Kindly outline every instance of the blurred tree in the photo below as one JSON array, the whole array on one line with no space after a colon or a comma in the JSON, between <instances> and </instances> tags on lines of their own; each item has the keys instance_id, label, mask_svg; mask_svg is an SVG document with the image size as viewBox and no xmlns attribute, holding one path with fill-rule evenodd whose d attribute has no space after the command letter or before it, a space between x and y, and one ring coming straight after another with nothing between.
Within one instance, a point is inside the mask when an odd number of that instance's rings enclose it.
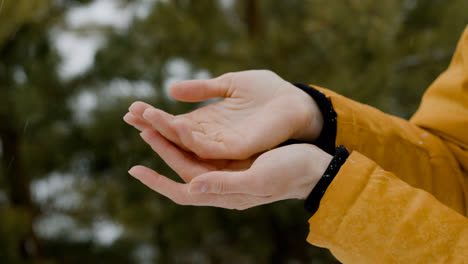
<instances>
[{"instance_id":1,"label":"blurred tree","mask_svg":"<svg viewBox=\"0 0 468 264\"><path fill-rule=\"evenodd\" d=\"M1 7L0 12L0 23L2 26L0 29L0 49L4 43L15 36L15 33L23 24L34 21L38 19L45 13L48 8L49 0L37 0L32 2L27 0L18 0L14 1L1 1L0 4Z\"/></svg>"},{"instance_id":2,"label":"blurred tree","mask_svg":"<svg viewBox=\"0 0 468 264\"><path fill-rule=\"evenodd\" d=\"M27 1L6 2L2 1L2 11L4 15L0 15L0 22L2 26L0 30L0 57L2 58L0 66L0 78L2 86L0 97L4 100L0 108L0 137L2 144L2 175L7 175L6 181L1 180L2 186L8 186L10 200L13 207L2 208L1 213L5 215L5 225L2 229L2 233L15 231L6 235L7 239L1 244L7 244L6 249L16 249L7 251L6 256L8 260L16 259L20 256L24 259L34 258L40 255L40 249L37 238L32 226L37 209L32 202L29 187L30 181L27 167L24 162L24 158L21 153L22 137L22 130L20 122L23 118L25 109L16 104L25 91L24 87L20 90L15 89L14 78L24 74L26 69L21 64L11 60L13 51L20 44L18 40L23 36L23 31L27 31L24 25L39 19L47 9L48 1L40 0L32 4ZM48 49L39 43L29 54L35 54L40 49ZM27 56L22 50L22 56L21 61ZM28 69L32 69L35 65L28 65Z\"/></svg>"},{"instance_id":3,"label":"blurred tree","mask_svg":"<svg viewBox=\"0 0 468 264\"><path fill-rule=\"evenodd\" d=\"M67 9L90 1L34 1L7 1L0 13L0 119L1 164L0 192L9 194L0 202L0 263L25 263L39 260L49 263L309 263L337 263L326 250L312 247L305 242L308 215L299 201L286 201L238 212L214 208L181 207L152 192L127 175L126 171L131 165L142 163L176 179L176 175L140 140L138 134L120 120L131 102L140 97L138 91L144 91L146 101L175 114L189 111L199 105L175 102L167 97L166 89L171 82L178 79L216 76L226 72L257 68L271 69L287 80L318 84L401 117L408 117L415 111L422 93L434 78L447 66L457 39L468 21L464 11L468 9L468 2L461 0L442 1L394 0L335 1L313 0L271 1L249 0L239 1L189 0L155 1L148 15L135 19L127 29L92 27L75 29L79 33L91 30L105 36L105 43L96 56L93 66L86 72L71 79L61 78L59 74L61 60L53 44L54 30L67 27L63 18ZM29 190L38 190L35 184L49 182L46 188L52 189L54 180L68 185L65 191L53 193L45 200ZM111 243L98 242L95 232L103 232L110 226L121 230L119 238ZM82 98L95 103L96 107L86 110ZM46 231L67 223L65 227L49 236ZM121 0L122 6L131 5L133 1Z\"/></svg>"}]
</instances>

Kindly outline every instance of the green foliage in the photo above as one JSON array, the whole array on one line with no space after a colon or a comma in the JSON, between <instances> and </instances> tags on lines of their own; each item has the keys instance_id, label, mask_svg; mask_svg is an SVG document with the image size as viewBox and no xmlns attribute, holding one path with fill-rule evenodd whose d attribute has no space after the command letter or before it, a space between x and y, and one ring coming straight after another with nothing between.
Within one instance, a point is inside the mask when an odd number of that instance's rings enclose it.
<instances>
[{"instance_id":1,"label":"green foliage","mask_svg":"<svg viewBox=\"0 0 468 264\"><path fill-rule=\"evenodd\" d=\"M21 240L27 235L28 231L28 220L29 222L31 217L30 212L21 208L14 208L10 207L8 208L0 208L0 216L2 220L2 225L0 225L0 245L2 249L0 252L0 259L4 260L6 264L7 263L16 263L21 261L20 251L18 250L18 246Z\"/></svg>"},{"instance_id":2,"label":"green foliage","mask_svg":"<svg viewBox=\"0 0 468 264\"><path fill-rule=\"evenodd\" d=\"M24 24L33 21L40 19L40 16L47 10L47 6L50 4L50 0L37 0L33 1L25 0L19 0L11 1L5 0L0 2L0 6L2 7L0 11L0 25L2 25L0 28L0 49L3 43L14 35L16 30Z\"/></svg>"},{"instance_id":3,"label":"green foliage","mask_svg":"<svg viewBox=\"0 0 468 264\"><path fill-rule=\"evenodd\" d=\"M227 72L256 68L270 68L288 81L310 83L330 88L352 98L377 107L387 112L407 118L416 110L421 95L435 77L447 67L459 36L467 23L468 2L461 0L441 1L393 0L371 1L323 1L245 1L233 1L231 6L223 6L220 1L156 1L147 17L137 18L125 31L98 27L89 29L105 38L105 44L96 55L94 63L88 71L72 79L61 79L58 73L61 60L52 41L52 29L65 28L63 16L67 9L90 1L18 1L6 1L0 13L0 138L2 166L0 182L0 193L7 197L0 200L0 263L24 263L41 261L45 263L113 263L143 262L142 258L154 263L337 263L327 251L309 245L304 241L308 231L307 215L299 201L286 201L238 212L215 208L182 207L154 193L127 175L128 168L137 163L147 165L177 180L177 176L144 144L135 130L123 123L122 118L131 102L140 98L134 95L111 96L110 92L117 89L115 83L121 81L135 91L134 83L143 82L151 85L153 93L144 100L171 113L182 113L197 108L196 104L179 103L168 98L165 91L174 61L188 66L187 78L194 78L202 72L214 76ZM29 191L38 189L35 184L49 180L54 177L68 186L44 200ZM109 245L94 239L100 223L108 221L122 229L118 239ZM85 92L94 95L98 106L89 112L74 108L74 104ZM40 251L24 254L20 249L31 228L37 234ZM48 236L44 230L67 222L67 226ZM76 119L77 112L85 116L84 120ZM124 6L133 1L122 1Z\"/></svg>"}]
</instances>

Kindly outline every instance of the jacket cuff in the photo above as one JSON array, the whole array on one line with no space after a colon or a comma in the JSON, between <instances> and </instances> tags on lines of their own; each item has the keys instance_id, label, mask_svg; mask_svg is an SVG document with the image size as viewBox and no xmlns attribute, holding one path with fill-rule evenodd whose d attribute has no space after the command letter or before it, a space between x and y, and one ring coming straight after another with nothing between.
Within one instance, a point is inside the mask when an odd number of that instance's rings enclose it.
<instances>
[{"instance_id":1,"label":"jacket cuff","mask_svg":"<svg viewBox=\"0 0 468 264\"><path fill-rule=\"evenodd\" d=\"M308 94L314 99L318 106L323 116L324 123L321 132L319 136L314 143L315 145L331 155L335 155L335 144L337 129L337 115L330 100L322 92L307 85L299 83L294 83L294 85Z\"/></svg>"},{"instance_id":2,"label":"jacket cuff","mask_svg":"<svg viewBox=\"0 0 468 264\"><path fill-rule=\"evenodd\" d=\"M341 167L345 162L349 156L349 151L343 146L341 145L336 148L334 157L326 170L319 181L313 189L312 191L306 199L304 204L304 208L308 211L313 214L319 209L320 202L328 187L331 183L339 171Z\"/></svg>"}]
</instances>

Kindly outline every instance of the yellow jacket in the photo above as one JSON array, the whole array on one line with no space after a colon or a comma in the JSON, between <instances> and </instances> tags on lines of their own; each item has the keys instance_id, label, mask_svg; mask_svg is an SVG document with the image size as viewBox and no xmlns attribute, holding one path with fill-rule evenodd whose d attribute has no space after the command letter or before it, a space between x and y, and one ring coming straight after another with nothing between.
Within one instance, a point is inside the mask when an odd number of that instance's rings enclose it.
<instances>
[{"instance_id":1,"label":"yellow jacket","mask_svg":"<svg viewBox=\"0 0 468 264\"><path fill-rule=\"evenodd\" d=\"M324 92L331 101L338 117L336 145L345 145L351 153L322 198L318 211L309 219L310 231L307 240L313 245L329 248L338 260L344 263L468 263L468 164L468 26L459 43L449 68L436 79L425 94L417 113L408 121L384 113L369 106L358 103L323 88L314 87Z\"/></svg>"}]
</instances>

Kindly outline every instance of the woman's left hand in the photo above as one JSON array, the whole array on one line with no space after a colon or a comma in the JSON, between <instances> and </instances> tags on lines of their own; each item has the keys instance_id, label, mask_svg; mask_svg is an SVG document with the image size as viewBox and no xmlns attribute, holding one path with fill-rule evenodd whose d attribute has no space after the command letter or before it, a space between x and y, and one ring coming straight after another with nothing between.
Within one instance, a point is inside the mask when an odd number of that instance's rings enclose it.
<instances>
[{"instance_id":1,"label":"woman's left hand","mask_svg":"<svg viewBox=\"0 0 468 264\"><path fill-rule=\"evenodd\" d=\"M179 115L173 115L142 102L135 102L129 107L130 112L123 117L125 121L139 129L148 125L159 132L166 138L181 148L186 149L205 159L233 159L242 160L277 146L290 138L310 142L314 142L321 132L323 124L322 114L317 104L307 93L287 82L271 71L263 70L246 71L224 74L216 78L207 80L192 80L180 82L172 85L169 91L174 99L186 102L201 102L214 98L224 97L221 101L204 106L191 112Z\"/></svg>"}]
</instances>

